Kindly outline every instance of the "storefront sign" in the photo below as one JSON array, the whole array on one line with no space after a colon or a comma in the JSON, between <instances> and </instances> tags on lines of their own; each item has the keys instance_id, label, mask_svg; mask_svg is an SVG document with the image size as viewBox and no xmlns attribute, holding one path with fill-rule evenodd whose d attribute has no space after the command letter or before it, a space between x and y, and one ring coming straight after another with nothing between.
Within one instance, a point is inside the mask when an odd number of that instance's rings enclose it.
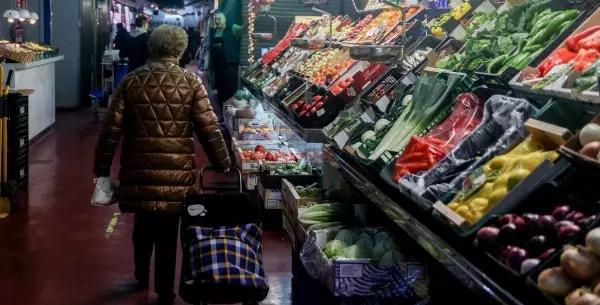
<instances>
[{"instance_id":1,"label":"storefront sign","mask_svg":"<svg viewBox=\"0 0 600 305\"><path fill-rule=\"evenodd\" d=\"M27 6L27 0L15 0L15 8L26 8Z\"/></svg>"}]
</instances>

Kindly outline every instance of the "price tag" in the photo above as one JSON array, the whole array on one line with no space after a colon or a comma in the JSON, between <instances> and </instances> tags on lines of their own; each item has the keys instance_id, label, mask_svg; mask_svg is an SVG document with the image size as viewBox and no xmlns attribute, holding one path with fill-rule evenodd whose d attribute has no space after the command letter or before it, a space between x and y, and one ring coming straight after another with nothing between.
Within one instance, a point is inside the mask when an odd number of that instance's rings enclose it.
<instances>
[{"instance_id":1,"label":"price tag","mask_svg":"<svg viewBox=\"0 0 600 305\"><path fill-rule=\"evenodd\" d=\"M380 111L385 112L390 102L390 99L385 95L377 101L376 104L375 104Z\"/></svg>"},{"instance_id":2,"label":"price tag","mask_svg":"<svg viewBox=\"0 0 600 305\"><path fill-rule=\"evenodd\" d=\"M316 111L316 115L320 117L321 116L324 114L325 114L325 110L321 109L320 109Z\"/></svg>"},{"instance_id":3,"label":"price tag","mask_svg":"<svg viewBox=\"0 0 600 305\"><path fill-rule=\"evenodd\" d=\"M487 174L483 171L483 167L479 167L464 180L462 189L463 191L464 197L467 197L478 190L486 183L487 179Z\"/></svg>"},{"instance_id":4,"label":"price tag","mask_svg":"<svg viewBox=\"0 0 600 305\"><path fill-rule=\"evenodd\" d=\"M361 278L363 275L363 266L359 264L340 264L340 277L345 278Z\"/></svg>"},{"instance_id":5,"label":"price tag","mask_svg":"<svg viewBox=\"0 0 600 305\"><path fill-rule=\"evenodd\" d=\"M339 148L343 148L346 144L348 142L349 138L348 134L344 131L341 132L334 136L334 138L333 138L335 142L338 146Z\"/></svg>"}]
</instances>

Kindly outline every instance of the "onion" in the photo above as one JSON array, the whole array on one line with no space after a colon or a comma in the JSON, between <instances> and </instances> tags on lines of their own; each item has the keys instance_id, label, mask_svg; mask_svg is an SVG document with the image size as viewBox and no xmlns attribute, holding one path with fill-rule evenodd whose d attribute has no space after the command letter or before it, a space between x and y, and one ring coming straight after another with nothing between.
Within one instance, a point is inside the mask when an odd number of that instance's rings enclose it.
<instances>
[{"instance_id":1,"label":"onion","mask_svg":"<svg viewBox=\"0 0 600 305\"><path fill-rule=\"evenodd\" d=\"M565 298L565 305L596 305L600 304L600 297L597 296L585 289L580 288L574 291Z\"/></svg>"},{"instance_id":2,"label":"onion","mask_svg":"<svg viewBox=\"0 0 600 305\"><path fill-rule=\"evenodd\" d=\"M498 237L498 243L501 245L506 245L511 244L517 240L518 238L519 232L516 225L513 223L509 223L502 226L499 231Z\"/></svg>"},{"instance_id":3,"label":"onion","mask_svg":"<svg viewBox=\"0 0 600 305\"><path fill-rule=\"evenodd\" d=\"M583 155L591 158L595 160L596 160L600 152L600 141L595 141L587 144L578 152Z\"/></svg>"},{"instance_id":4,"label":"onion","mask_svg":"<svg viewBox=\"0 0 600 305\"><path fill-rule=\"evenodd\" d=\"M500 226L507 225L505 224L513 223L514 219L518 217L517 215L513 214L506 214L498 219L498 222Z\"/></svg>"},{"instance_id":5,"label":"onion","mask_svg":"<svg viewBox=\"0 0 600 305\"><path fill-rule=\"evenodd\" d=\"M538 218L537 225L536 227L538 235L554 236L555 232L554 226L556 222L556 219L551 215L543 215Z\"/></svg>"},{"instance_id":6,"label":"onion","mask_svg":"<svg viewBox=\"0 0 600 305\"><path fill-rule=\"evenodd\" d=\"M585 218L586 217L585 214L582 213L577 211L573 211L569 213L566 218L568 220L576 222Z\"/></svg>"},{"instance_id":7,"label":"onion","mask_svg":"<svg viewBox=\"0 0 600 305\"><path fill-rule=\"evenodd\" d=\"M551 248L542 253L538 258L541 261L546 259L550 257L556 250L553 248Z\"/></svg>"},{"instance_id":8,"label":"onion","mask_svg":"<svg viewBox=\"0 0 600 305\"><path fill-rule=\"evenodd\" d=\"M594 254L583 247L579 246L575 247L571 246L566 246L560 258L560 264L565 273L577 280L586 281L590 280L600 272L600 263Z\"/></svg>"},{"instance_id":9,"label":"onion","mask_svg":"<svg viewBox=\"0 0 600 305\"><path fill-rule=\"evenodd\" d=\"M537 235L539 236L535 236L530 239L527 245L529 250L532 255L538 255L542 253L547 250L550 246L550 244L547 237L542 235Z\"/></svg>"},{"instance_id":10,"label":"onion","mask_svg":"<svg viewBox=\"0 0 600 305\"><path fill-rule=\"evenodd\" d=\"M560 297L564 297L576 288L575 284L571 278L559 267L552 267L554 268L547 269L541 272L537 280L537 285L541 290L550 295Z\"/></svg>"},{"instance_id":11,"label":"onion","mask_svg":"<svg viewBox=\"0 0 600 305\"><path fill-rule=\"evenodd\" d=\"M506 259L506 264L507 262L508 266L517 271L521 269L521 265L528 257L528 252L524 249L517 247L512 247L508 252Z\"/></svg>"},{"instance_id":12,"label":"onion","mask_svg":"<svg viewBox=\"0 0 600 305\"><path fill-rule=\"evenodd\" d=\"M563 243L567 241L570 238L574 236L581 231L580 227L576 225L566 225L568 226L563 226L559 228L557 233L558 239L559 242Z\"/></svg>"},{"instance_id":13,"label":"onion","mask_svg":"<svg viewBox=\"0 0 600 305\"><path fill-rule=\"evenodd\" d=\"M522 262L520 271L522 275L523 274L526 273L539 264L540 261L539 260L534 258L529 258L531 259L527 259Z\"/></svg>"},{"instance_id":14,"label":"onion","mask_svg":"<svg viewBox=\"0 0 600 305\"><path fill-rule=\"evenodd\" d=\"M552 213L552 216L558 220L561 220L565 219L569 212L571 212L571 208L569 206L563 205L565 206L559 206L554 209Z\"/></svg>"},{"instance_id":15,"label":"onion","mask_svg":"<svg viewBox=\"0 0 600 305\"><path fill-rule=\"evenodd\" d=\"M555 224L555 228L558 229L564 226L568 226L575 225L575 223L569 220L564 220L560 221Z\"/></svg>"},{"instance_id":16,"label":"onion","mask_svg":"<svg viewBox=\"0 0 600 305\"><path fill-rule=\"evenodd\" d=\"M531 234L535 234L536 230L535 230L539 216L538 214L528 213L526 213L522 215L523 220L525 221L527 233L528 232Z\"/></svg>"},{"instance_id":17,"label":"onion","mask_svg":"<svg viewBox=\"0 0 600 305\"><path fill-rule=\"evenodd\" d=\"M596 228L588 232L585 238L585 244L586 248L596 255L600 255L600 228Z\"/></svg>"},{"instance_id":18,"label":"onion","mask_svg":"<svg viewBox=\"0 0 600 305\"><path fill-rule=\"evenodd\" d=\"M589 143L595 141L600 141L600 125L594 123L590 123L586 125L585 125L581 131L580 130L579 139L581 145L584 146Z\"/></svg>"},{"instance_id":19,"label":"onion","mask_svg":"<svg viewBox=\"0 0 600 305\"><path fill-rule=\"evenodd\" d=\"M477 247L478 247L487 251L492 251L497 244L497 238L499 233L499 229L494 227L483 227L477 232L476 239Z\"/></svg>"}]
</instances>

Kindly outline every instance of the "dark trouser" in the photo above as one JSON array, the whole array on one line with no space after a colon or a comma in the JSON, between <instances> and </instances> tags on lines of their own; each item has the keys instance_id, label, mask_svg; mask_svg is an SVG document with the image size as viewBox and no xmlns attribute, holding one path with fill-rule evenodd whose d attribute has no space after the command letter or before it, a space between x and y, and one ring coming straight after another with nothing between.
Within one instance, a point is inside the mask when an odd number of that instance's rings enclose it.
<instances>
[{"instance_id":1,"label":"dark trouser","mask_svg":"<svg viewBox=\"0 0 600 305\"><path fill-rule=\"evenodd\" d=\"M169 295L173 293L176 267L177 246L179 227L179 216L147 213L136 213L135 218L133 234L135 273L137 279L142 283L149 281L149 270L153 248L155 248L155 292L160 295Z\"/></svg>"},{"instance_id":2,"label":"dark trouser","mask_svg":"<svg viewBox=\"0 0 600 305\"><path fill-rule=\"evenodd\" d=\"M238 81L238 63L226 63L222 62L219 64L215 64L214 73L214 86L218 93L218 100L211 100L211 103L218 118L221 131L226 139L230 137L229 133L226 127L225 127L223 111L223 104L232 97L234 96L238 89L237 87Z\"/></svg>"}]
</instances>

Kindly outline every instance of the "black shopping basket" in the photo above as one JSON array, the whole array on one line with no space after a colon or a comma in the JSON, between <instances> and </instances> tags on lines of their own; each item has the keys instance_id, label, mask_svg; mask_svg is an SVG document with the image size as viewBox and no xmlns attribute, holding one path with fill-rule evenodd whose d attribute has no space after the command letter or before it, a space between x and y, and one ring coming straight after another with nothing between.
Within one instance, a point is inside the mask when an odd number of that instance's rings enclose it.
<instances>
[{"instance_id":1,"label":"black shopping basket","mask_svg":"<svg viewBox=\"0 0 600 305\"><path fill-rule=\"evenodd\" d=\"M261 204L253 195L243 192L241 172L236 168L232 169L238 176L238 188L219 187L205 187L203 178L204 172L213 168L208 167L200 171L200 193L184 197L183 204L181 234L183 257L180 290L181 298L191 304L233 304L237 303L256 304L266 298L269 289L266 280L262 260L262 223L263 217ZM216 193L206 193L207 189Z\"/></svg>"}]
</instances>

